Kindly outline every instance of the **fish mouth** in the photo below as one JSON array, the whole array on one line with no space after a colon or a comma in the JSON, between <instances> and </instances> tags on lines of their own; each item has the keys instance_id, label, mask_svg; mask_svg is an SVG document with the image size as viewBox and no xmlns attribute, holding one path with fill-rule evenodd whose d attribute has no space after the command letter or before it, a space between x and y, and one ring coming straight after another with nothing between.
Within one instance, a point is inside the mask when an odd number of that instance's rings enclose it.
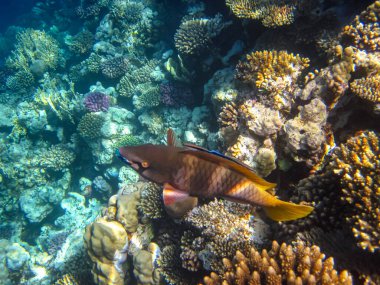
<instances>
[{"instance_id":1,"label":"fish mouth","mask_svg":"<svg viewBox=\"0 0 380 285\"><path fill-rule=\"evenodd\" d=\"M121 154L119 149L118 148L115 152L115 155L122 161L128 165L131 166L132 162L127 159L123 156Z\"/></svg>"}]
</instances>

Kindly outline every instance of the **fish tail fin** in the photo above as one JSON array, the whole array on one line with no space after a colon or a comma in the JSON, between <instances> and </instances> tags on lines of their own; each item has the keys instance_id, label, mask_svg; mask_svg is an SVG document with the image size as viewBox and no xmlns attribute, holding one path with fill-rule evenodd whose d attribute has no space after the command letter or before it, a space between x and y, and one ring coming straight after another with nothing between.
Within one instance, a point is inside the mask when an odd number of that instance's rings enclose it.
<instances>
[{"instance_id":1,"label":"fish tail fin","mask_svg":"<svg viewBox=\"0 0 380 285\"><path fill-rule=\"evenodd\" d=\"M294 220L305 217L310 214L313 210L314 208L310 206L304 205L300 205L292 203L279 200L278 200L275 205L276 206L270 206L264 207L264 210L268 217L276 221L285 221Z\"/></svg>"}]
</instances>

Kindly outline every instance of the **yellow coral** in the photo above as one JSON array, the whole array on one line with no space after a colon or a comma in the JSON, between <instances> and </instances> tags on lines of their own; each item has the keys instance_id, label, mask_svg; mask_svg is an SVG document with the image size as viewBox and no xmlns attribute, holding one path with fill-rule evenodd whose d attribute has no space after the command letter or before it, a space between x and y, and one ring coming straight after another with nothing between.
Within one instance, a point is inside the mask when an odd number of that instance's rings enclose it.
<instances>
[{"instance_id":1,"label":"yellow coral","mask_svg":"<svg viewBox=\"0 0 380 285\"><path fill-rule=\"evenodd\" d=\"M378 51L380 47L380 29L379 25L380 17L380 1L375 1L372 5L368 6L367 9L355 18L352 24L344 27L342 34L343 39L347 39L349 43L360 49L368 51Z\"/></svg>"},{"instance_id":2,"label":"yellow coral","mask_svg":"<svg viewBox=\"0 0 380 285\"><path fill-rule=\"evenodd\" d=\"M350 88L353 93L358 96L362 98L370 101L376 103L380 103L380 74L376 74L376 75L365 78L357 79L350 83Z\"/></svg>"},{"instance_id":3,"label":"yellow coral","mask_svg":"<svg viewBox=\"0 0 380 285\"><path fill-rule=\"evenodd\" d=\"M204 278L204 284L208 285L251 284L271 284L273 285L288 284L353 284L352 276L345 270L339 273L334 267L334 262L332 257L325 259L325 255L320 252L319 246L306 247L301 241L295 246L288 245L284 243L280 246L275 240L270 251L264 249L261 253L253 248L245 254L238 251L233 260L223 258L224 272L220 277L216 273L212 273Z\"/></svg>"},{"instance_id":4,"label":"yellow coral","mask_svg":"<svg viewBox=\"0 0 380 285\"><path fill-rule=\"evenodd\" d=\"M54 285L78 285L78 283L74 277L70 274L65 274L65 275L54 283Z\"/></svg>"},{"instance_id":5,"label":"yellow coral","mask_svg":"<svg viewBox=\"0 0 380 285\"><path fill-rule=\"evenodd\" d=\"M294 90L298 76L300 75L303 69L309 66L309 59L283 51L257 51L247 55L246 57L246 61L240 61L237 66L237 72L236 77L245 82L255 84L258 89L271 93L273 104L275 108L285 110L290 109L290 103L292 100L292 94Z\"/></svg>"},{"instance_id":6,"label":"yellow coral","mask_svg":"<svg viewBox=\"0 0 380 285\"><path fill-rule=\"evenodd\" d=\"M285 4L285 2L281 0L276 1L260 0L226 0L226 4L231 10L238 18L245 18L252 19L261 20L262 24L267 27L273 27L285 25L288 25L294 22L294 18L295 6Z\"/></svg>"},{"instance_id":7,"label":"yellow coral","mask_svg":"<svg viewBox=\"0 0 380 285\"><path fill-rule=\"evenodd\" d=\"M379 136L373 132L366 131L357 136L350 139L344 144L337 148L333 155L332 168L335 174L339 175L342 188L342 201L347 204L352 212L346 219L352 227L353 234L357 238L359 246L371 252L380 250L380 155Z\"/></svg>"}]
</instances>

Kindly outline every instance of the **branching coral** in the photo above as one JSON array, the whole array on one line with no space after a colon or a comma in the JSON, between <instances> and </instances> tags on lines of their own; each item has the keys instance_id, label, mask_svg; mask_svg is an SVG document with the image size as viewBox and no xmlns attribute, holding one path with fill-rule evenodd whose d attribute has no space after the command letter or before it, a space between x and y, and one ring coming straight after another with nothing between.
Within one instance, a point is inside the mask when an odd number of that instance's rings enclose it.
<instances>
[{"instance_id":1,"label":"branching coral","mask_svg":"<svg viewBox=\"0 0 380 285\"><path fill-rule=\"evenodd\" d=\"M218 35L225 26L225 25L222 21L222 16L219 14L213 18L209 19L192 19L183 21L177 31L174 37L175 45L178 51L182 54L188 55L199 54L205 50L211 47L212 41L213 38Z\"/></svg>"},{"instance_id":2,"label":"branching coral","mask_svg":"<svg viewBox=\"0 0 380 285\"><path fill-rule=\"evenodd\" d=\"M368 8L358 16L356 16L352 24L344 27L342 34L342 39L357 48L368 51L378 51L380 48L380 29L379 25L380 15L380 1L375 1L374 3L367 7Z\"/></svg>"},{"instance_id":3,"label":"branching coral","mask_svg":"<svg viewBox=\"0 0 380 285\"><path fill-rule=\"evenodd\" d=\"M65 275L54 283L54 285L79 285L79 284L74 277L70 274L65 274Z\"/></svg>"},{"instance_id":4,"label":"branching coral","mask_svg":"<svg viewBox=\"0 0 380 285\"><path fill-rule=\"evenodd\" d=\"M318 246L306 247L301 241L295 246L288 245L284 243L280 246L275 240L270 251L264 249L261 253L253 248L245 254L238 251L233 260L223 258L224 272L221 277L214 273L204 278L204 284L208 285L229 284L282 284L353 284L352 277L349 272L345 270L338 272L334 267L334 261L331 257L326 259Z\"/></svg>"},{"instance_id":5,"label":"branching coral","mask_svg":"<svg viewBox=\"0 0 380 285\"><path fill-rule=\"evenodd\" d=\"M95 113L86 113L81 119L78 125L77 129L80 135L84 138L93 139L101 136L101 127L102 129L104 123L104 119L102 116Z\"/></svg>"},{"instance_id":6,"label":"branching coral","mask_svg":"<svg viewBox=\"0 0 380 285\"><path fill-rule=\"evenodd\" d=\"M296 85L296 81L302 70L309 66L309 59L283 51L268 51L258 51L247 55L245 61L240 61L236 67L237 71L236 76L241 81L252 84L269 95L265 94L265 100L271 101L272 105L277 109L290 109L293 93Z\"/></svg>"},{"instance_id":7,"label":"branching coral","mask_svg":"<svg viewBox=\"0 0 380 285\"><path fill-rule=\"evenodd\" d=\"M40 160L40 165L44 168L48 168L57 171L63 170L71 165L75 159L75 155L73 151L63 145L53 145L48 150L43 153L39 160Z\"/></svg>"},{"instance_id":8,"label":"branching coral","mask_svg":"<svg viewBox=\"0 0 380 285\"><path fill-rule=\"evenodd\" d=\"M374 103L380 103L380 74L376 74L376 75L365 78L356 79L350 83L350 88L353 94L354 94L364 99Z\"/></svg>"},{"instance_id":9,"label":"branching coral","mask_svg":"<svg viewBox=\"0 0 380 285\"><path fill-rule=\"evenodd\" d=\"M380 187L380 155L379 136L373 132L367 131L351 138L334 151L331 165L334 173L340 177L340 182L342 189L342 193L341 200L351 209L352 213L346 217L347 222L351 225L353 233L357 239L359 246L371 252L380 250L380 195L379 191Z\"/></svg>"},{"instance_id":10,"label":"branching coral","mask_svg":"<svg viewBox=\"0 0 380 285\"><path fill-rule=\"evenodd\" d=\"M294 22L294 15L296 8L293 3L287 4L287 2L297 2L295 1L273 0L226 0L226 4L238 18L243 18L261 20L262 24L267 27L275 27L279 26L288 25Z\"/></svg>"},{"instance_id":11,"label":"branching coral","mask_svg":"<svg viewBox=\"0 0 380 285\"><path fill-rule=\"evenodd\" d=\"M100 68L102 74L108 78L109 78L113 79L122 77L129 69L129 62L127 58L122 56L118 56L110 59L108 59L101 63Z\"/></svg>"},{"instance_id":12,"label":"branching coral","mask_svg":"<svg viewBox=\"0 0 380 285\"><path fill-rule=\"evenodd\" d=\"M78 33L74 36L65 41L68 46L69 50L73 52L74 53L80 54L84 54L88 52L92 47L94 42L94 36L91 32L87 30L83 30Z\"/></svg>"},{"instance_id":13,"label":"branching coral","mask_svg":"<svg viewBox=\"0 0 380 285\"><path fill-rule=\"evenodd\" d=\"M139 204L138 207L142 212L144 215L151 219L156 219L161 218L165 216L164 209L164 207L162 197L162 189L159 185L151 183L147 183L145 187L141 190L141 199Z\"/></svg>"},{"instance_id":14,"label":"branching coral","mask_svg":"<svg viewBox=\"0 0 380 285\"><path fill-rule=\"evenodd\" d=\"M194 266L198 259L202 260L204 268L216 270L220 268L220 258L225 257L230 257L237 250L246 250L254 244L253 230L249 225L250 219L249 215L240 216L230 213L223 202L216 200L205 205L194 208L184 219L187 223L201 232L200 239L191 239L191 245L185 243L182 252L182 257L191 263L186 266L197 270Z\"/></svg>"}]
</instances>

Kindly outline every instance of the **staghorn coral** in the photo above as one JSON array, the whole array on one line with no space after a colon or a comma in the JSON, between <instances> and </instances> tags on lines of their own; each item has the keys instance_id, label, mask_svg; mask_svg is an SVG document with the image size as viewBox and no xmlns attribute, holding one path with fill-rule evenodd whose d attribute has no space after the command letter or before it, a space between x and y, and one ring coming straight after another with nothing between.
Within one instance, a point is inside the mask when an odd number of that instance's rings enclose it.
<instances>
[{"instance_id":1,"label":"staghorn coral","mask_svg":"<svg viewBox=\"0 0 380 285\"><path fill-rule=\"evenodd\" d=\"M213 273L203 278L203 284L209 285L230 284L283 284L353 284L352 277L349 272L345 270L338 272L334 267L334 261L332 257L325 259L325 255L321 252L319 246L306 247L302 242L298 242L295 246L288 245L284 243L280 246L275 240L270 251L264 249L261 253L253 248L248 251L244 254L238 251L232 260L225 258L223 259L224 271L221 276Z\"/></svg>"},{"instance_id":2,"label":"staghorn coral","mask_svg":"<svg viewBox=\"0 0 380 285\"><path fill-rule=\"evenodd\" d=\"M360 49L368 51L379 51L380 47L380 29L379 25L380 15L380 1L375 1L374 3L367 7L367 9L360 14L361 15L356 16L352 24L345 26L341 34L342 41Z\"/></svg>"},{"instance_id":3,"label":"staghorn coral","mask_svg":"<svg viewBox=\"0 0 380 285\"><path fill-rule=\"evenodd\" d=\"M275 27L279 26L288 25L294 22L294 15L296 8L291 2L296 2L298 1L270 0L272 1L264 0L226 0L226 4L231 10L238 18L244 18L251 19L260 20L264 26L269 27ZM286 2L290 2L289 4Z\"/></svg>"},{"instance_id":4,"label":"staghorn coral","mask_svg":"<svg viewBox=\"0 0 380 285\"><path fill-rule=\"evenodd\" d=\"M95 113L86 113L80 120L77 129L79 133L83 138L90 139L97 138L101 136L101 127L102 129L104 123L104 119L102 116Z\"/></svg>"},{"instance_id":5,"label":"staghorn coral","mask_svg":"<svg viewBox=\"0 0 380 285\"><path fill-rule=\"evenodd\" d=\"M239 62L236 68L236 78L244 82L249 83L257 87L261 91L265 91L261 99L270 102L269 104L275 106L273 107L279 110L287 111L290 109L293 99L293 95L296 85L296 81L303 69L309 66L309 59L283 51L257 51L250 54L246 55L246 60Z\"/></svg>"},{"instance_id":6,"label":"staghorn coral","mask_svg":"<svg viewBox=\"0 0 380 285\"><path fill-rule=\"evenodd\" d=\"M186 55L194 55L199 54L206 50L210 48L212 44L212 39L218 35L225 26L225 25L222 21L222 16L219 14L213 18L209 19L192 19L183 21L180 26L177 30L174 36L175 46L180 53Z\"/></svg>"},{"instance_id":7,"label":"staghorn coral","mask_svg":"<svg viewBox=\"0 0 380 285\"><path fill-rule=\"evenodd\" d=\"M380 74L376 74L376 75L364 78L357 79L353 80L350 84L350 89L352 93L361 98L374 103L380 103Z\"/></svg>"},{"instance_id":8,"label":"staghorn coral","mask_svg":"<svg viewBox=\"0 0 380 285\"><path fill-rule=\"evenodd\" d=\"M370 131L366 131L352 138L335 150L332 156L332 161L330 165L335 175L339 175L342 192L341 200L351 209L352 214L346 216L346 220L352 227L352 232L358 241L358 245L364 249L373 252L380 250L380 195L378 189L380 189L380 155L379 136L374 132Z\"/></svg>"},{"instance_id":9,"label":"staghorn coral","mask_svg":"<svg viewBox=\"0 0 380 285\"><path fill-rule=\"evenodd\" d=\"M141 195L140 202L138 206L139 210L146 216L151 219L157 219L161 218L165 216L163 200L162 199L162 189L159 185L152 183L146 183L146 185L141 191Z\"/></svg>"},{"instance_id":10,"label":"staghorn coral","mask_svg":"<svg viewBox=\"0 0 380 285\"><path fill-rule=\"evenodd\" d=\"M52 145L49 149L44 152L39 158L39 163L41 167L51 169L55 171L59 171L69 167L73 162L75 159L75 153L66 146L64 145Z\"/></svg>"}]
</instances>

